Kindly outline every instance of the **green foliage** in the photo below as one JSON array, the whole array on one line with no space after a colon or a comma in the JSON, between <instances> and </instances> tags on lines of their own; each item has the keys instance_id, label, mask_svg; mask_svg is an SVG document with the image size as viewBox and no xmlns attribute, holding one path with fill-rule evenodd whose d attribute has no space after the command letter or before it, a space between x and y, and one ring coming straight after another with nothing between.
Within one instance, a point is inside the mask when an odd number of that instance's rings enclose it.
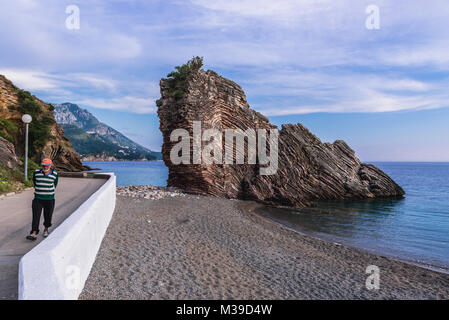
<instances>
[{"instance_id":1,"label":"green foliage","mask_svg":"<svg viewBox=\"0 0 449 320\"><path fill-rule=\"evenodd\" d=\"M203 57L195 56L185 64L175 67L176 71L172 72L167 75L169 82L171 88L173 89L172 95L177 101L183 97L184 93L185 82L190 73L200 70L203 65Z\"/></svg>"},{"instance_id":2,"label":"green foliage","mask_svg":"<svg viewBox=\"0 0 449 320\"><path fill-rule=\"evenodd\" d=\"M34 187L33 180L32 181L32 176L28 178L30 179L26 181L24 183L25 188Z\"/></svg>"},{"instance_id":3,"label":"green foliage","mask_svg":"<svg viewBox=\"0 0 449 320\"><path fill-rule=\"evenodd\" d=\"M0 136L4 138L10 142L14 144L14 137L16 136L18 129L17 125L13 122L9 120L4 119L0 119Z\"/></svg>"},{"instance_id":4,"label":"green foliage","mask_svg":"<svg viewBox=\"0 0 449 320\"><path fill-rule=\"evenodd\" d=\"M156 99L156 105L159 107L163 106L162 105L162 99L158 99L157 101Z\"/></svg>"},{"instance_id":5,"label":"green foliage","mask_svg":"<svg viewBox=\"0 0 449 320\"><path fill-rule=\"evenodd\" d=\"M5 180L5 182L2 178L1 173L0 171L0 193L4 193L11 192L13 188L9 181Z\"/></svg>"},{"instance_id":6,"label":"green foliage","mask_svg":"<svg viewBox=\"0 0 449 320\"><path fill-rule=\"evenodd\" d=\"M29 114L32 116L33 120L29 127L29 131L30 151L31 154L37 154L40 149L44 147L47 142L51 137L50 133L51 127L55 122L52 113L52 111L48 112L44 112L29 92L19 89L18 97L19 105L18 110L23 114Z\"/></svg>"},{"instance_id":7,"label":"green foliage","mask_svg":"<svg viewBox=\"0 0 449 320\"><path fill-rule=\"evenodd\" d=\"M17 168L11 169L7 167L2 166L0 169L0 193L5 193L19 190L24 187L28 187L32 186L32 182L29 181L24 184L22 183L24 178L23 168Z\"/></svg>"},{"instance_id":8,"label":"green foliage","mask_svg":"<svg viewBox=\"0 0 449 320\"><path fill-rule=\"evenodd\" d=\"M28 181L32 180L33 175L34 171L40 168L40 167L37 163L30 159L28 159L28 170L27 168L28 176ZM23 167L21 167L21 172L25 171L24 170L24 157L23 159L22 157L18 159L23 162ZM23 173L21 179L22 181L23 179Z\"/></svg>"},{"instance_id":9,"label":"green foliage","mask_svg":"<svg viewBox=\"0 0 449 320\"><path fill-rule=\"evenodd\" d=\"M194 57L185 64L178 66L175 67L176 71L174 71L168 74L167 77L177 82L186 80L187 76L193 71L198 71L203 65L203 59L204 58L196 56L198 57Z\"/></svg>"},{"instance_id":10,"label":"green foliage","mask_svg":"<svg viewBox=\"0 0 449 320\"><path fill-rule=\"evenodd\" d=\"M14 141L12 137L7 134L4 133L0 131L0 137L1 137L8 141L12 143L14 143Z\"/></svg>"},{"instance_id":11,"label":"green foliage","mask_svg":"<svg viewBox=\"0 0 449 320\"><path fill-rule=\"evenodd\" d=\"M176 89L172 94L173 97L177 100L181 99L184 93L185 92L181 89Z\"/></svg>"},{"instance_id":12,"label":"green foliage","mask_svg":"<svg viewBox=\"0 0 449 320\"><path fill-rule=\"evenodd\" d=\"M40 109L39 105L37 103L29 92L24 90L19 89L18 92L19 108L18 108L21 113L25 114L29 114L34 117L39 113Z\"/></svg>"},{"instance_id":13,"label":"green foliage","mask_svg":"<svg viewBox=\"0 0 449 320\"><path fill-rule=\"evenodd\" d=\"M8 108L10 111L15 111L17 109L15 105L9 105Z\"/></svg>"},{"instance_id":14,"label":"green foliage","mask_svg":"<svg viewBox=\"0 0 449 320\"><path fill-rule=\"evenodd\" d=\"M5 166L0 166L0 193L4 193L21 190L25 187L33 187L32 177L35 170L40 166L33 161L29 159L28 162L28 180L24 182L24 165L20 167L12 169ZM19 159L24 163L23 157Z\"/></svg>"},{"instance_id":15,"label":"green foliage","mask_svg":"<svg viewBox=\"0 0 449 320\"><path fill-rule=\"evenodd\" d=\"M51 104L49 104L49 109L52 113L55 109L55 107Z\"/></svg>"}]
</instances>

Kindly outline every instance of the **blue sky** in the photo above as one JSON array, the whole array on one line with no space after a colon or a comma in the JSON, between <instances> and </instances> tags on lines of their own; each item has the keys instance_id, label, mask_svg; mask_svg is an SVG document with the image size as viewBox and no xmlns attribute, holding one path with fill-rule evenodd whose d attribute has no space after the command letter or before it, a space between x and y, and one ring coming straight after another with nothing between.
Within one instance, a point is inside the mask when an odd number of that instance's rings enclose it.
<instances>
[{"instance_id":1,"label":"blue sky","mask_svg":"<svg viewBox=\"0 0 449 320\"><path fill-rule=\"evenodd\" d=\"M449 161L449 2L445 0L384 1L380 0L286 0L282 1L244 0L123 1L119 0L62 1L0 0L0 44L0 73L44 100L53 103L72 102L88 109L99 119L153 150L159 150L162 142L154 101L159 97L159 79L196 54L204 57L206 69L212 69L242 85L251 107L267 115L276 124L302 122L323 141L346 140L363 161ZM380 30L368 30L365 26L367 5L377 5L380 11ZM80 10L80 30L70 30L65 27L67 5L77 5Z\"/></svg>"}]
</instances>

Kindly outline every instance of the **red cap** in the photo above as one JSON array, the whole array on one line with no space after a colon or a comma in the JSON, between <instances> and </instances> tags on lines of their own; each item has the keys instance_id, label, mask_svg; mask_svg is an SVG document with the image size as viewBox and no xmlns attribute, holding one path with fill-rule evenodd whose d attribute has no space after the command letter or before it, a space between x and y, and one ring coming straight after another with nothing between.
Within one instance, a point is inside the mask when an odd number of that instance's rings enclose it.
<instances>
[{"instance_id":1,"label":"red cap","mask_svg":"<svg viewBox=\"0 0 449 320\"><path fill-rule=\"evenodd\" d=\"M44 166L51 166L52 164L52 160L48 158L46 158L42 160L41 165Z\"/></svg>"}]
</instances>

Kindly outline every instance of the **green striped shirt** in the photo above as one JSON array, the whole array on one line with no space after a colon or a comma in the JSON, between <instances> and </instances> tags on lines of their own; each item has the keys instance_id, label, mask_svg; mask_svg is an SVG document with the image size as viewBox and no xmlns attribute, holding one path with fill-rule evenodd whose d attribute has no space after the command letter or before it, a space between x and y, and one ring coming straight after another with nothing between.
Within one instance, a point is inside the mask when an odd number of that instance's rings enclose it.
<instances>
[{"instance_id":1,"label":"green striped shirt","mask_svg":"<svg viewBox=\"0 0 449 320\"><path fill-rule=\"evenodd\" d=\"M55 189L58 183L58 175L55 170L51 170L50 175L45 175L42 169L34 171L33 178L34 187L35 189L34 194L36 199L47 200L53 200L55 193Z\"/></svg>"}]
</instances>

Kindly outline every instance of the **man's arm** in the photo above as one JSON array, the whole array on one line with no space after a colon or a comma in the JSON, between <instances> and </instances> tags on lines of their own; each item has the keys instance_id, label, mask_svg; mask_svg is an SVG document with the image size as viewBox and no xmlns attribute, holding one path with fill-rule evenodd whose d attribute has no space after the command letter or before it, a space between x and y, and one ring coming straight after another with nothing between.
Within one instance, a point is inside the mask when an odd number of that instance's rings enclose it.
<instances>
[{"instance_id":1,"label":"man's arm","mask_svg":"<svg viewBox=\"0 0 449 320\"><path fill-rule=\"evenodd\" d=\"M55 173L54 175L55 177L54 186L56 189L58 182L58 176L57 172L53 172Z\"/></svg>"}]
</instances>

